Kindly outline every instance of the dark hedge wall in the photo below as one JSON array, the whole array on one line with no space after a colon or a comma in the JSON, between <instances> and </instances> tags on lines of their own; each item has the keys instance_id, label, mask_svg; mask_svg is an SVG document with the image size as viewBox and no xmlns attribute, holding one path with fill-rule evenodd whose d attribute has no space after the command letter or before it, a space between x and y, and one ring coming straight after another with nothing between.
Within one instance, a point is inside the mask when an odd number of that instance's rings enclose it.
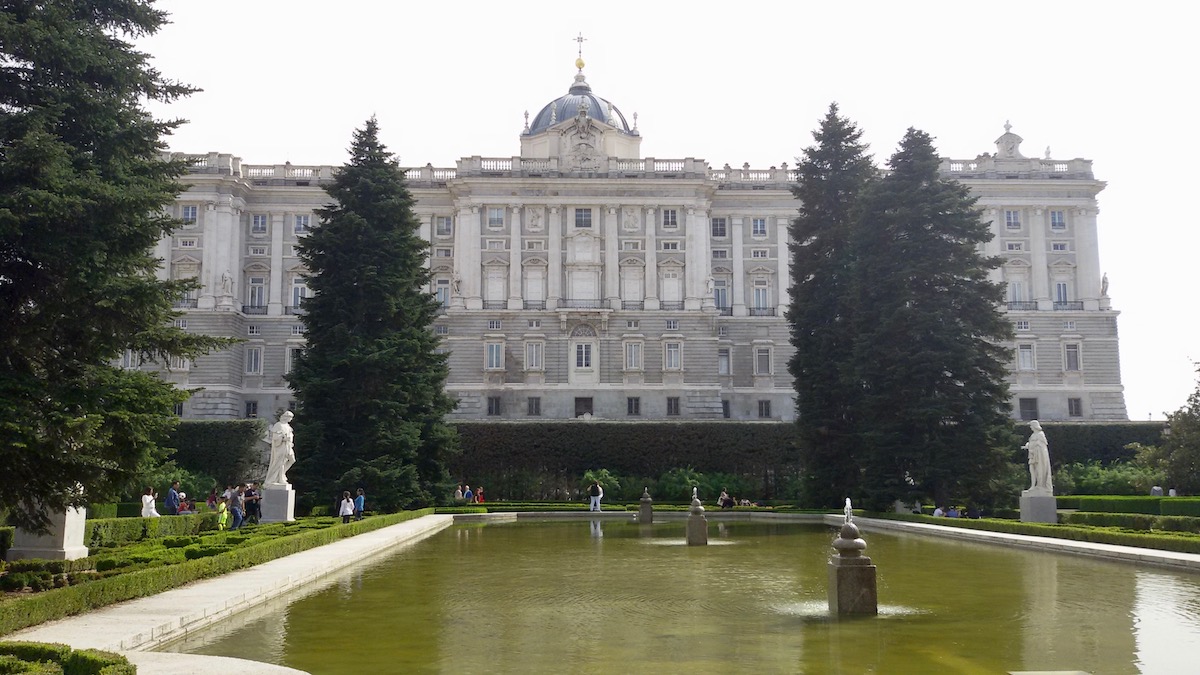
<instances>
[{"instance_id":1,"label":"dark hedge wall","mask_svg":"<svg viewBox=\"0 0 1200 675\"><path fill-rule=\"evenodd\" d=\"M1052 463L1056 466L1094 460L1106 464L1116 461L1128 461L1133 459L1134 453L1124 447L1135 442L1153 446L1159 442L1164 425L1160 420L1143 422L1091 423L1058 423L1046 422L1042 424L1049 446ZM1027 434L1027 430L1019 427L1017 433L1023 437Z\"/></svg>"},{"instance_id":2,"label":"dark hedge wall","mask_svg":"<svg viewBox=\"0 0 1200 675\"><path fill-rule=\"evenodd\" d=\"M258 458L259 442L265 434L266 426L261 420L218 420L214 421L182 420L176 428L167 444L177 450L172 457L181 468L216 478L223 485L247 480L252 466Z\"/></svg>"}]
</instances>

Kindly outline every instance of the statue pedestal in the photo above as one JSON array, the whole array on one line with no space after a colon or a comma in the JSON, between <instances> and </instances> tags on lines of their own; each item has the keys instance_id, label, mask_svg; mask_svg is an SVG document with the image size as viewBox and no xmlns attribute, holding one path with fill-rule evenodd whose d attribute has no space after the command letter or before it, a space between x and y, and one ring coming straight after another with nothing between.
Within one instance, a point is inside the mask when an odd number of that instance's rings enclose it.
<instances>
[{"instance_id":1,"label":"statue pedestal","mask_svg":"<svg viewBox=\"0 0 1200 675\"><path fill-rule=\"evenodd\" d=\"M294 521L295 501L295 493L289 485L273 485L269 486L263 485L261 492L261 505L262 515L261 522L265 523L274 522L287 522Z\"/></svg>"},{"instance_id":2,"label":"statue pedestal","mask_svg":"<svg viewBox=\"0 0 1200 675\"><path fill-rule=\"evenodd\" d=\"M638 522L641 524L653 524L653 517L652 500L647 496L645 496L640 500Z\"/></svg>"},{"instance_id":3,"label":"statue pedestal","mask_svg":"<svg viewBox=\"0 0 1200 675\"><path fill-rule=\"evenodd\" d=\"M1020 500L1020 520L1024 522L1045 523L1058 523L1057 504L1054 495L1043 490L1023 490Z\"/></svg>"},{"instance_id":4,"label":"statue pedestal","mask_svg":"<svg viewBox=\"0 0 1200 675\"><path fill-rule=\"evenodd\" d=\"M834 616L856 615L873 616L878 614L877 570L869 557L861 556L850 557L835 555L828 560L828 584L827 595L829 611Z\"/></svg>"},{"instance_id":5,"label":"statue pedestal","mask_svg":"<svg viewBox=\"0 0 1200 675\"><path fill-rule=\"evenodd\" d=\"M50 522L48 535L38 535L19 528L15 530L11 547L7 551L6 558L10 561L21 559L72 560L87 557L88 549L84 544L86 514L83 508L75 508L49 515Z\"/></svg>"}]
</instances>

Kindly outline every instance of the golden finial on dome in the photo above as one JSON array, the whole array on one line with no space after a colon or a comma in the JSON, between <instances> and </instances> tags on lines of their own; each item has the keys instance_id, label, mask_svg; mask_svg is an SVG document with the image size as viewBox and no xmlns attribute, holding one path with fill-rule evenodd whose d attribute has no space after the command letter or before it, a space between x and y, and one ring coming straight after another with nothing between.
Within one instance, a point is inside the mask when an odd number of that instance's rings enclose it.
<instances>
[{"instance_id":1,"label":"golden finial on dome","mask_svg":"<svg viewBox=\"0 0 1200 675\"><path fill-rule=\"evenodd\" d=\"M577 58L575 62L577 69L581 70L585 65L585 61L581 58Z\"/></svg>"},{"instance_id":2,"label":"golden finial on dome","mask_svg":"<svg viewBox=\"0 0 1200 675\"><path fill-rule=\"evenodd\" d=\"M578 57L575 62L577 69L581 72L585 64L584 60L582 58L582 43L586 40L580 32L574 40L578 43Z\"/></svg>"}]
</instances>

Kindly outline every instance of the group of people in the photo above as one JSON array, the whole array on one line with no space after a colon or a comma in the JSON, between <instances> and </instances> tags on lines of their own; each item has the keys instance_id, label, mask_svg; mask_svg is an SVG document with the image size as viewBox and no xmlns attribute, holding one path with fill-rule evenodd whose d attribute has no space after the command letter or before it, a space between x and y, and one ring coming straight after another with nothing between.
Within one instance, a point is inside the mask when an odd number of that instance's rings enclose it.
<instances>
[{"instance_id":1,"label":"group of people","mask_svg":"<svg viewBox=\"0 0 1200 675\"><path fill-rule=\"evenodd\" d=\"M965 511L956 506L952 505L948 507L944 507L940 505L935 508L932 515L936 517L946 517L955 518L964 517L977 519L981 517L979 510L973 506L968 507Z\"/></svg>"},{"instance_id":2,"label":"group of people","mask_svg":"<svg viewBox=\"0 0 1200 675\"><path fill-rule=\"evenodd\" d=\"M744 498L740 500L730 496L725 488L723 488L718 499L718 505L720 508L727 509L732 508L735 506L753 506L752 502L748 499Z\"/></svg>"},{"instance_id":3,"label":"group of people","mask_svg":"<svg viewBox=\"0 0 1200 675\"><path fill-rule=\"evenodd\" d=\"M480 485L474 492L469 485L465 485L459 484L454 492L454 500L456 504L471 503L484 503L484 488Z\"/></svg>"},{"instance_id":4,"label":"group of people","mask_svg":"<svg viewBox=\"0 0 1200 675\"><path fill-rule=\"evenodd\" d=\"M219 493L215 486L210 493L207 502L209 509L217 512L218 524L218 529L222 530L227 529L233 530L238 529L244 524L251 521L255 523L260 522L262 516L261 507L261 494L256 488L256 484L252 482L244 484L227 486L224 492Z\"/></svg>"},{"instance_id":5,"label":"group of people","mask_svg":"<svg viewBox=\"0 0 1200 675\"><path fill-rule=\"evenodd\" d=\"M355 520L362 520L365 508L365 492L363 488L358 488L356 496L352 497L350 491L344 491L339 506L338 513L342 518L343 523L349 523L352 517Z\"/></svg>"},{"instance_id":6,"label":"group of people","mask_svg":"<svg viewBox=\"0 0 1200 675\"><path fill-rule=\"evenodd\" d=\"M186 493L179 491L180 485L179 481L173 481L164 500L164 510L167 515L185 515L197 513L194 500L189 500ZM142 504L141 517L160 517L157 507L158 494L154 491L153 487L148 486L144 489L141 499Z\"/></svg>"}]
</instances>

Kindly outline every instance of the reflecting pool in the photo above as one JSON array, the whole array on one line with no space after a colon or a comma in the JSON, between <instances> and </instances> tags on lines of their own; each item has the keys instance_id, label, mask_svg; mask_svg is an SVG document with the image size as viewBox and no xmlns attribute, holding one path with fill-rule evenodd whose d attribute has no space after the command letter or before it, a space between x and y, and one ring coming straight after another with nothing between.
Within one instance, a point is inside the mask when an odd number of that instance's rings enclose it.
<instances>
[{"instance_id":1,"label":"reflecting pool","mask_svg":"<svg viewBox=\"0 0 1200 675\"><path fill-rule=\"evenodd\" d=\"M826 564L835 530L827 526L742 522L709 524L710 547L686 547L683 520L642 526L629 522L579 520L455 526L421 542L354 567L298 594L274 601L168 647L175 651L232 656L286 665L313 673L504 672L609 672L1002 673L1012 670L1078 670L1111 674L1193 672L1200 649L1200 576L1074 557L912 535L867 531L868 553L878 566L880 617L831 621L826 612Z\"/></svg>"}]
</instances>

